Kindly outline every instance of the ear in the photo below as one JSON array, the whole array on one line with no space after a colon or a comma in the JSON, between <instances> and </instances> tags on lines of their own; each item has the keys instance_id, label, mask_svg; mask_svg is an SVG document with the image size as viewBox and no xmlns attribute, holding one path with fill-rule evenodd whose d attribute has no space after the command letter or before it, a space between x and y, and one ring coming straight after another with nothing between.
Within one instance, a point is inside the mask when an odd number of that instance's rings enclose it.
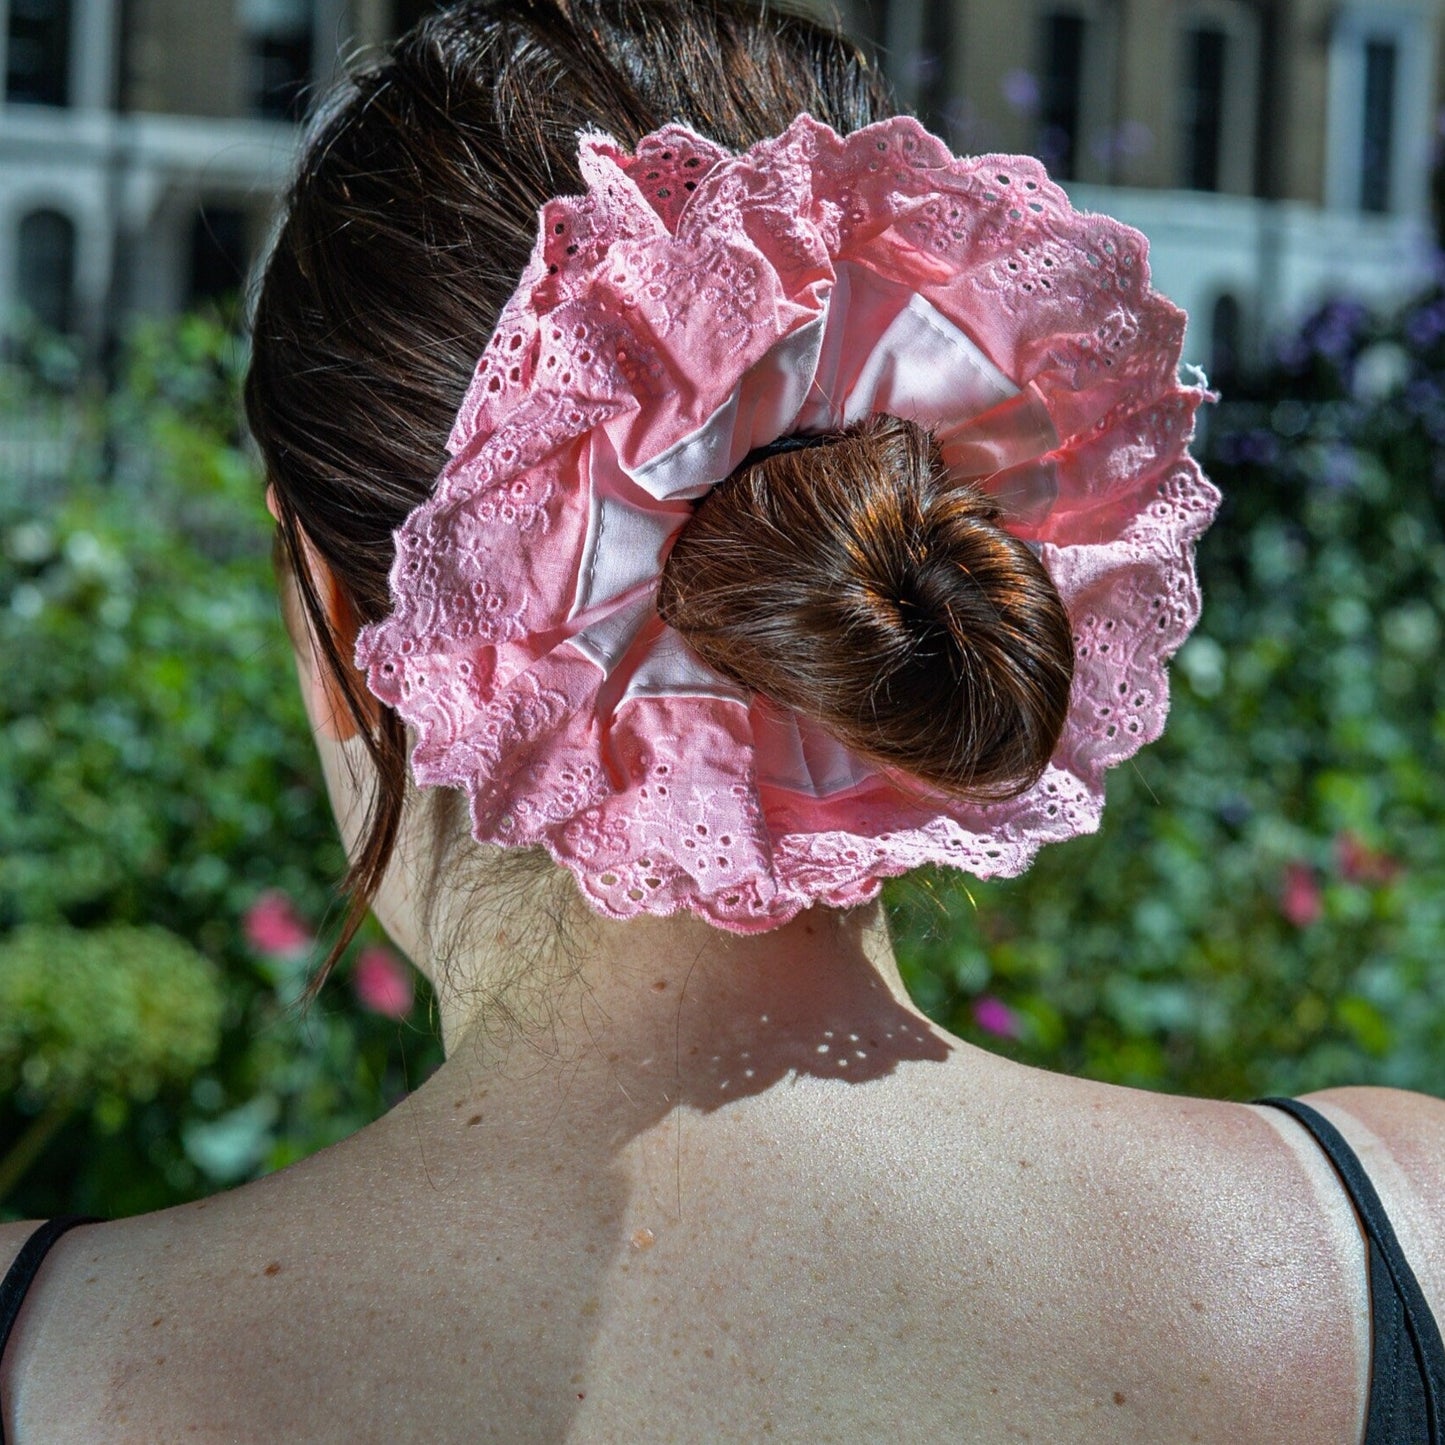
<instances>
[{"instance_id":1,"label":"ear","mask_svg":"<svg viewBox=\"0 0 1445 1445\"><path fill-rule=\"evenodd\" d=\"M314 729L322 736L337 742L347 742L361 732L345 695L315 637L308 617L301 620L309 645L298 657L304 700ZM313 589L322 606L330 633L344 659L353 656L360 620L351 599L303 529L297 526L304 562ZM363 686L362 691L369 705L368 722L373 726L379 718L380 703ZM274 505L268 488L268 506Z\"/></svg>"}]
</instances>

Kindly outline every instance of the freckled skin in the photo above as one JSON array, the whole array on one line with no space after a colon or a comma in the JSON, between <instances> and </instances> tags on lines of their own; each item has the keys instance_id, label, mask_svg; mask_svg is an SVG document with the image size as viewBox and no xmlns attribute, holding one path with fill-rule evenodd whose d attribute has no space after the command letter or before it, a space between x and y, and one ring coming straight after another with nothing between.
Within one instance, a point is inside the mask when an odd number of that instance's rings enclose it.
<instances>
[{"instance_id":1,"label":"freckled skin","mask_svg":"<svg viewBox=\"0 0 1445 1445\"><path fill-rule=\"evenodd\" d=\"M578 915L571 971L548 987L545 1011L519 993L510 1030L468 1011L522 965L483 916L439 999L448 1062L414 1094L369 1129L282 1172L195 1206L73 1230L48 1259L4 1362L0 1391L16 1440L148 1445L171 1439L444 1442L1011 1440L1076 1444L1359 1445L1370 1336L1359 1229L1326 1161L1271 1110L1149 1095L1025 1069L944 1035L908 1001L875 912L814 912L771 934L737 939L682 917L618 926ZM1338 1090L1317 1097L1369 1166L1429 1300L1445 1316L1445 1105L1386 1090ZM383 924L427 961L401 884L378 899ZM322 751L329 786L344 793L351 766L338 743ZM29 1230L0 1224L0 1269Z\"/></svg>"},{"instance_id":2,"label":"freckled skin","mask_svg":"<svg viewBox=\"0 0 1445 1445\"><path fill-rule=\"evenodd\" d=\"M956 1047L929 1058L932 1033L891 1025L903 1053L859 1085L805 1066L823 1030L813 1020L795 1042L790 1011L775 1005L779 1057L750 1029L745 1048L767 1079L754 1092L714 1101L718 1072L737 1078L736 1043L654 1053L646 1070L617 1048L574 1063L571 1084L514 1055L511 1081L492 1082L494 1112L455 1134L454 1092L422 1093L371 1132L256 1187L214 1199L212 1223L190 1211L106 1226L70 1243L28 1323L19 1363L26 1419L77 1406L77 1382L93 1381L94 1438L145 1441L198 1430L198 1438L326 1438L341 1400L352 1439L758 1439L765 1414L778 1438L1036 1440L1315 1440L1355 1445L1354 1328L1348 1233L1337 1258L1329 1218L1310 1229L1313 1183L1277 1133L1250 1110L1151 1097L1059 1080ZM148 1331L166 1323L166 1352L137 1352L129 1318ZM950 1383L939 1399L916 1388L920 1358ZM331 1416L296 1414L311 1395L330 1401ZM616 1132L616 1111L636 1108L647 1121ZM1269 1392L1304 1372L1296 1393L1271 1404ZM107 1289L84 1286L98 1250ZM649 1083L679 1102L641 1106ZM254 1262L258 1230L276 1253ZM508 1430L478 1428L495 1407ZM448 1153L452 1136L482 1155Z\"/></svg>"}]
</instances>

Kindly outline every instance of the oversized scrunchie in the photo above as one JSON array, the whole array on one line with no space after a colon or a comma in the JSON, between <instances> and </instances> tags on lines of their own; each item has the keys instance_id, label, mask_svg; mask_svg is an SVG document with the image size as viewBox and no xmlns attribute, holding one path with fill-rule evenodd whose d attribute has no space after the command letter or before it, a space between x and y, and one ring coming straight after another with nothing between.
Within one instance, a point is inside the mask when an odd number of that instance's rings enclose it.
<instances>
[{"instance_id":1,"label":"oversized scrunchie","mask_svg":"<svg viewBox=\"0 0 1445 1445\"><path fill-rule=\"evenodd\" d=\"M417 783L465 789L480 842L545 846L599 911L616 918L688 908L718 926L745 933L776 926L815 902L845 907L875 897L882 879L932 861L988 876L1021 872L1041 845L1097 828L1105 771L1160 733L1168 706L1165 661L1190 632L1200 608L1192 552L1219 499L1186 450L1203 390L1178 380L1185 314L1149 288L1145 238L1115 220L1078 213L1031 157L955 157L912 118L888 119L844 137L805 114L780 134L736 156L678 124L648 135L631 155L602 134L580 141L586 194L547 203L532 258L480 361L449 440L452 461L397 535L390 616L361 632L356 655L372 690L414 729ZM1033 545L1064 601L1076 636L1076 669L1068 718L1051 763L1034 787L1011 801L976 806L891 778L809 722L719 677L659 620L655 597L662 564L692 505L755 448L786 434L833 430L880 411L930 427L951 470L1002 500L1007 528Z\"/></svg>"}]
</instances>

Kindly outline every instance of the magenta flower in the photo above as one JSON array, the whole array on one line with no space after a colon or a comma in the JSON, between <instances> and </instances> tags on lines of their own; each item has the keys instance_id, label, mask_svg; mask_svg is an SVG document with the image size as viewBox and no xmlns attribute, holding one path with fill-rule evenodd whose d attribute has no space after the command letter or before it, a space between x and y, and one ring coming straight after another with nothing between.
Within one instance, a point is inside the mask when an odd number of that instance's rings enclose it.
<instances>
[{"instance_id":1,"label":"magenta flower","mask_svg":"<svg viewBox=\"0 0 1445 1445\"><path fill-rule=\"evenodd\" d=\"M1280 912L1296 928L1304 928L1319 920L1323 912L1323 895L1313 870L1304 862L1292 862L1286 865L1280 900Z\"/></svg>"},{"instance_id":2,"label":"magenta flower","mask_svg":"<svg viewBox=\"0 0 1445 1445\"><path fill-rule=\"evenodd\" d=\"M313 948L314 936L298 914L290 897L280 890L269 890L259 896L247 911L243 920L244 934L249 945L262 956L276 959L295 960L305 956Z\"/></svg>"},{"instance_id":3,"label":"magenta flower","mask_svg":"<svg viewBox=\"0 0 1445 1445\"><path fill-rule=\"evenodd\" d=\"M975 1000L972 1011L975 1024L985 1032L1000 1037L1015 1039L1020 1035L1020 1022L1017 1014L1001 1000L991 995L985 995Z\"/></svg>"},{"instance_id":4,"label":"magenta flower","mask_svg":"<svg viewBox=\"0 0 1445 1445\"><path fill-rule=\"evenodd\" d=\"M352 985L359 1002L369 1011L394 1019L403 1018L411 1009L414 997L414 986L408 967L389 949L377 944L362 949L352 968Z\"/></svg>"}]
</instances>

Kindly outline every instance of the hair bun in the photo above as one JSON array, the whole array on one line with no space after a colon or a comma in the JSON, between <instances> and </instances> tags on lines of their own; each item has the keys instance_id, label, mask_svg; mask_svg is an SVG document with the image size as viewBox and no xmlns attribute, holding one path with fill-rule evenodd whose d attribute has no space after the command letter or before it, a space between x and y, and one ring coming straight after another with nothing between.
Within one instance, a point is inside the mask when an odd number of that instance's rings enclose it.
<instances>
[{"instance_id":1,"label":"hair bun","mask_svg":"<svg viewBox=\"0 0 1445 1445\"><path fill-rule=\"evenodd\" d=\"M1013 796L1034 784L1047 764L1065 722L1074 662L1070 622L1052 580L1029 548L999 526L1000 506L980 490L951 480L931 434L913 422L879 415L840 433L756 453L704 498L678 538L664 570L659 595L660 613L717 672L818 722L860 754L947 791L984 801Z\"/></svg>"}]
</instances>

